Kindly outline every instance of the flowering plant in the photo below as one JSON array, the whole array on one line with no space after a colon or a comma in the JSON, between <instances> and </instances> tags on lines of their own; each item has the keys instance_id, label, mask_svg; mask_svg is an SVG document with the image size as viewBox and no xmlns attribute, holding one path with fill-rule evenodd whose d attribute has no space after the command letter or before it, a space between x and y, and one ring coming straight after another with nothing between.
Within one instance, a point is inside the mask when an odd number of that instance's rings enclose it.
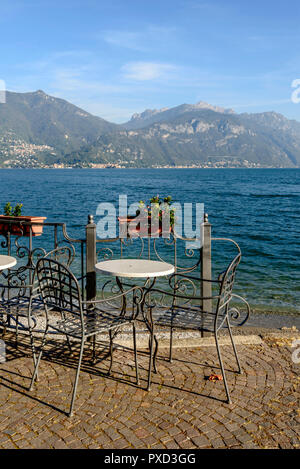
<instances>
[{"instance_id":1,"label":"flowering plant","mask_svg":"<svg viewBox=\"0 0 300 469\"><path fill-rule=\"evenodd\" d=\"M169 217L170 221L170 226L173 227L175 222L175 209L171 208L172 198L170 195L161 199L158 194L157 196L153 196L150 200L150 204L147 206L143 200L139 200L139 207L136 212L136 216L143 214L147 217L158 219L161 224L164 216Z\"/></svg>"}]
</instances>

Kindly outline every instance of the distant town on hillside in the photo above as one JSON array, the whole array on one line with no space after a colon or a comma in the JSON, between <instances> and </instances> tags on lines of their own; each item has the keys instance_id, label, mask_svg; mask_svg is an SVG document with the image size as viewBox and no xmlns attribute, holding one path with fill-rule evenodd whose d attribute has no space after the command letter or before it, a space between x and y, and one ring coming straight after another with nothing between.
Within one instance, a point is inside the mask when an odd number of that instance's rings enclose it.
<instances>
[{"instance_id":1,"label":"distant town on hillside","mask_svg":"<svg viewBox=\"0 0 300 469\"><path fill-rule=\"evenodd\" d=\"M74 167L93 168L141 168L145 167L158 168L263 168L267 167L282 168L300 167L300 123L273 112L236 114L232 109L225 109L202 102L157 110L147 110L142 113L133 115L130 121L120 125L115 124L93 115L61 99L50 96L40 90L32 93L19 93L7 92L6 103L0 104L0 168L70 168Z\"/></svg>"}]
</instances>

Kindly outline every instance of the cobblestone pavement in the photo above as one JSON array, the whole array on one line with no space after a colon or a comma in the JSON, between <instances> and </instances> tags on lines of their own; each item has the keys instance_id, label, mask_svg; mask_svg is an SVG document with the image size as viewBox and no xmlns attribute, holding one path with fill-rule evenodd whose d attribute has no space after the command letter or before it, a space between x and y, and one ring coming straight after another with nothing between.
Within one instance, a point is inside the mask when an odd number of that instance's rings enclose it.
<instances>
[{"instance_id":1,"label":"cobblestone pavement","mask_svg":"<svg viewBox=\"0 0 300 469\"><path fill-rule=\"evenodd\" d=\"M0 364L0 448L100 448L113 449L142 448L161 449L226 448L298 448L300 431L299 386L299 365L293 364L291 343L287 340L267 339L260 345L242 345L238 346L244 374L239 375L234 372L235 361L230 346L223 346L225 365L233 402L230 406L224 402L225 395L222 381L212 382L206 378L213 372L219 373L215 347L204 347L196 349L174 349L174 361L170 364L165 358L167 351L159 351L158 372L153 377L153 384L150 392L145 391L148 361L146 353L139 352L141 386L135 386L135 374L132 350L116 349L112 377L105 376L109 363L107 353L103 351L96 366L91 366L89 348L86 352L80 377L74 417L68 418L63 411L68 410L76 360L76 354L71 357L66 350L61 351L51 343L41 364L39 381L32 392L27 391L33 367L26 338L22 336L16 351L13 335L7 335L5 339L7 351L7 362Z\"/></svg>"}]
</instances>

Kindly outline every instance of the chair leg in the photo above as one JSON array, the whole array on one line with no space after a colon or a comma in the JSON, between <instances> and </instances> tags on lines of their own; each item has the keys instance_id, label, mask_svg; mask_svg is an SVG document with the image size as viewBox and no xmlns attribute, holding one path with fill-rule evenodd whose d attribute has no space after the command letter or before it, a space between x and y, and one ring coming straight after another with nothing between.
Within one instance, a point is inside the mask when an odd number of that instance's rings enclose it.
<instances>
[{"instance_id":1,"label":"chair leg","mask_svg":"<svg viewBox=\"0 0 300 469\"><path fill-rule=\"evenodd\" d=\"M150 391L151 387L151 374L152 370L153 354L154 333L153 327L150 333L150 346L149 361L148 380L147 387L147 391Z\"/></svg>"},{"instance_id":2,"label":"chair leg","mask_svg":"<svg viewBox=\"0 0 300 469\"><path fill-rule=\"evenodd\" d=\"M36 356L36 352L34 343L33 332L31 325L29 324L28 330L29 330L30 343L31 347L33 360L34 364L35 367L37 359Z\"/></svg>"},{"instance_id":3,"label":"chair leg","mask_svg":"<svg viewBox=\"0 0 300 469\"><path fill-rule=\"evenodd\" d=\"M37 359L35 347L34 342L33 332L33 328L31 324L33 315L31 313L32 304L30 299L29 307L27 313L28 328L30 341L31 348L34 367L36 366ZM38 382L38 371L36 375L36 379Z\"/></svg>"},{"instance_id":4,"label":"chair leg","mask_svg":"<svg viewBox=\"0 0 300 469\"><path fill-rule=\"evenodd\" d=\"M16 346L18 349L18 345L19 329L19 315L17 311L16 313L16 318L15 316L16 326Z\"/></svg>"},{"instance_id":5,"label":"chair leg","mask_svg":"<svg viewBox=\"0 0 300 469\"><path fill-rule=\"evenodd\" d=\"M155 347L153 355L153 372L156 373L157 373L156 360L156 359L158 352L158 341L156 335L154 335Z\"/></svg>"},{"instance_id":6,"label":"chair leg","mask_svg":"<svg viewBox=\"0 0 300 469\"><path fill-rule=\"evenodd\" d=\"M136 334L136 329L135 322L133 322L133 334L134 352L135 361L136 375L136 384L139 385L139 372L137 356L137 351Z\"/></svg>"},{"instance_id":7,"label":"chair leg","mask_svg":"<svg viewBox=\"0 0 300 469\"><path fill-rule=\"evenodd\" d=\"M34 364L34 370L30 385L29 390L30 391L32 391L34 383L38 375L38 370L39 364L42 356L44 345L45 347L47 333L48 331L48 325L46 325L46 327L45 331L43 335L40 351L36 360Z\"/></svg>"},{"instance_id":8,"label":"chair leg","mask_svg":"<svg viewBox=\"0 0 300 469\"><path fill-rule=\"evenodd\" d=\"M173 327L171 323L170 330L170 339L169 356L169 362L172 363L173 359Z\"/></svg>"},{"instance_id":9,"label":"chair leg","mask_svg":"<svg viewBox=\"0 0 300 469\"><path fill-rule=\"evenodd\" d=\"M110 374L112 369L113 361L113 344L112 331L110 330L109 329L110 346L110 360L111 358L109 369L107 373L109 376Z\"/></svg>"},{"instance_id":10,"label":"chair leg","mask_svg":"<svg viewBox=\"0 0 300 469\"><path fill-rule=\"evenodd\" d=\"M78 382L83 353L85 341L84 338L82 338L80 350L80 352L78 364L76 372L75 379L73 387L73 391L72 396L70 408L68 415L70 418L73 414L73 409L75 401L77 389Z\"/></svg>"},{"instance_id":11,"label":"chair leg","mask_svg":"<svg viewBox=\"0 0 300 469\"><path fill-rule=\"evenodd\" d=\"M92 339L92 363L95 363L96 359L96 334L95 334Z\"/></svg>"},{"instance_id":12,"label":"chair leg","mask_svg":"<svg viewBox=\"0 0 300 469\"><path fill-rule=\"evenodd\" d=\"M227 401L230 405L232 401L231 400L229 391L226 378L225 372L223 364L222 357L218 340L217 332L216 330L214 334L215 336L215 340L218 356L221 369L223 378L224 385L227 397Z\"/></svg>"},{"instance_id":13,"label":"chair leg","mask_svg":"<svg viewBox=\"0 0 300 469\"><path fill-rule=\"evenodd\" d=\"M227 319L227 324L230 337L232 345L234 352L238 367L238 373L241 374L242 374L242 370L238 355L236 347L234 341L232 333L230 324L228 318Z\"/></svg>"},{"instance_id":14,"label":"chair leg","mask_svg":"<svg viewBox=\"0 0 300 469\"><path fill-rule=\"evenodd\" d=\"M155 335L154 334L153 339L154 340L153 345L154 351L154 353L152 348L152 354L153 358L152 362L153 370L154 373L157 373L156 361L156 357L158 352L158 341ZM150 335L148 343L149 353L150 355L151 349L151 337ZM155 349L154 347L154 343L155 342Z\"/></svg>"},{"instance_id":15,"label":"chair leg","mask_svg":"<svg viewBox=\"0 0 300 469\"><path fill-rule=\"evenodd\" d=\"M67 335L66 334L66 338L69 350L72 356L73 351L72 353L72 348L69 336Z\"/></svg>"},{"instance_id":16,"label":"chair leg","mask_svg":"<svg viewBox=\"0 0 300 469\"><path fill-rule=\"evenodd\" d=\"M173 328L174 330L173 323L173 311L171 314L170 332L170 340L169 357L169 362L172 363L173 359Z\"/></svg>"}]
</instances>

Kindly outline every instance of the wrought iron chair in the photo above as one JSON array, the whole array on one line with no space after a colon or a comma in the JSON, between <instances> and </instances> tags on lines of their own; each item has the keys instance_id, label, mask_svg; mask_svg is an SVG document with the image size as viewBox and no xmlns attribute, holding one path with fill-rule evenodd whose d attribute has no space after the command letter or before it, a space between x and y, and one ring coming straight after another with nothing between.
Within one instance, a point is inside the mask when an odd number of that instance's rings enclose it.
<instances>
[{"instance_id":1,"label":"wrought iron chair","mask_svg":"<svg viewBox=\"0 0 300 469\"><path fill-rule=\"evenodd\" d=\"M39 290L38 283L33 266L26 265L10 271L4 275L7 284L1 286L2 292L0 302L0 324L2 327L2 336L6 333L7 328L15 329L16 333L16 342L18 342L18 337L19 329L24 330L28 329L32 340L32 331L36 328L38 317L42 315L44 310L43 302ZM75 251L73 245L64 245L56 248L46 253L44 257L48 258L52 258L64 263L66 266L70 266L75 257ZM28 317L29 306L31 311L30 318Z\"/></svg>"},{"instance_id":2,"label":"wrought iron chair","mask_svg":"<svg viewBox=\"0 0 300 469\"><path fill-rule=\"evenodd\" d=\"M234 242L238 248L239 252L231 261L225 271L220 274L217 280L207 280L183 274L174 273L169 280L171 291L163 291L159 289L152 289L145 297L143 308L145 319L151 334L150 341L150 354L155 340L156 345L153 357L154 372L156 368L155 360L158 348L158 342L155 336L155 327L157 326L170 328L170 350L169 359L172 360L172 346L173 342L172 337L174 329L198 330L200 332L208 332L214 335L216 347L228 403L231 403L231 400L226 378L219 342L218 333L225 326L228 330L238 368L238 373L242 372L241 366L232 334L230 322L231 317L238 319L240 313L237 308L230 305L233 298L240 300L246 304L247 313L239 325L243 325L248 319L250 312L250 307L246 300L238 295L232 294L236 271L241 259L241 253L238 245ZM209 281L216 285L218 292L210 297L204 297L198 294L201 289L201 281ZM212 309L208 311L203 310L203 300L212 300ZM148 385L149 389L151 380L151 365L149 368ZM166 297L171 299L169 306L166 306ZM152 360L150 355L150 365Z\"/></svg>"},{"instance_id":3,"label":"wrought iron chair","mask_svg":"<svg viewBox=\"0 0 300 469\"><path fill-rule=\"evenodd\" d=\"M133 336L136 377L137 385L139 381L138 373L135 321L138 310L133 308L129 315L126 306L126 295L136 289L133 288L125 292L121 292L113 297L94 301L83 302L78 281L71 271L64 265L52 259L42 258L37 262L36 271L36 276L38 280L39 288L46 312L46 326L37 358L34 364L34 370L29 390L32 390L37 374L48 332L50 328L63 335L80 341L80 350L77 368L74 382L70 408L68 415L72 416L78 381L85 343L87 339L95 337L99 333L108 332L110 341L110 355L111 359L108 374L110 374L113 363L113 333L118 331L121 327L131 323L133 327ZM113 303L117 298L121 299L121 310ZM54 311L59 311L59 318L54 319L50 314Z\"/></svg>"}]
</instances>

